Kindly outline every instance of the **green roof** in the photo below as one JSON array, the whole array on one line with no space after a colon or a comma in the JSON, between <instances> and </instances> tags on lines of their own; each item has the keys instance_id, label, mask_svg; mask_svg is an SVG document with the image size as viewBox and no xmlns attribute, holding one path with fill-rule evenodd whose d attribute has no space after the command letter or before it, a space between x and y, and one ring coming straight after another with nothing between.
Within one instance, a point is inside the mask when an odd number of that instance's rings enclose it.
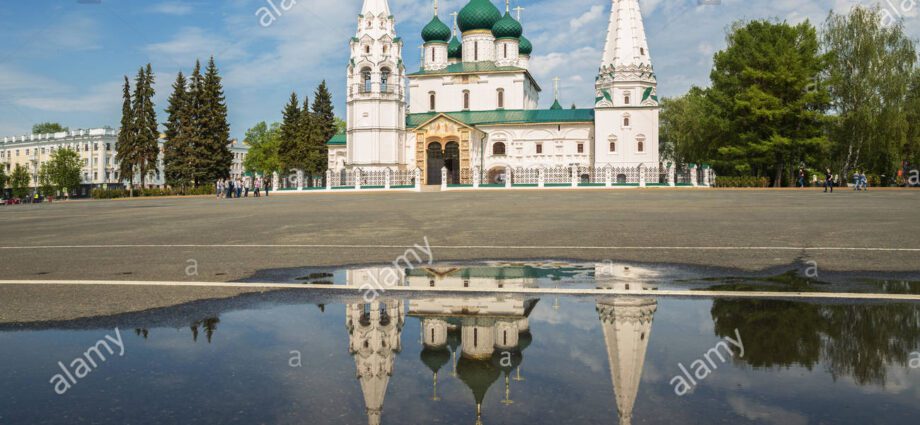
<instances>
[{"instance_id":1,"label":"green roof","mask_svg":"<svg viewBox=\"0 0 920 425\"><path fill-rule=\"evenodd\" d=\"M437 70L424 70L409 74L410 76L431 75L454 74L470 74L482 72L527 72L524 68L509 66L497 66L492 62L464 62L451 65L443 69Z\"/></svg>"},{"instance_id":2,"label":"green roof","mask_svg":"<svg viewBox=\"0 0 920 425\"><path fill-rule=\"evenodd\" d=\"M519 45L519 53L522 55L529 55L533 52L533 47L531 41L525 37L526 36L521 35Z\"/></svg>"},{"instance_id":3,"label":"green roof","mask_svg":"<svg viewBox=\"0 0 920 425\"><path fill-rule=\"evenodd\" d=\"M457 22L460 29L463 32L474 30L491 30L496 22L503 18L497 7L489 0L471 0L466 6L461 9L457 18Z\"/></svg>"},{"instance_id":4,"label":"green roof","mask_svg":"<svg viewBox=\"0 0 920 425\"><path fill-rule=\"evenodd\" d=\"M451 38L448 47L448 57L452 59L462 59L462 45L458 38L455 36Z\"/></svg>"},{"instance_id":5,"label":"green roof","mask_svg":"<svg viewBox=\"0 0 920 425\"><path fill-rule=\"evenodd\" d=\"M510 15L507 11L506 14L497 22L495 24L492 29L493 36L497 39L509 38L514 39L520 38L523 32L522 25Z\"/></svg>"},{"instance_id":6,"label":"green roof","mask_svg":"<svg viewBox=\"0 0 920 425\"><path fill-rule=\"evenodd\" d=\"M347 137L345 133L339 133L335 135L331 138L331 139L327 141L326 145L346 145L347 139Z\"/></svg>"},{"instance_id":7,"label":"green roof","mask_svg":"<svg viewBox=\"0 0 920 425\"><path fill-rule=\"evenodd\" d=\"M559 103L558 99L556 99L550 109L553 110L561 110L562 108L561 104Z\"/></svg>"},{"instance_id":8,"label":"green roof","mask_svg":"<svg viewBox=\"0 0 920 425\"><path fill-rule=\"evenodd\" d=\"M423 39L426 43L435 42L448 42L452 36L450 28L445 24L435 15L432 20L424 27L421 34Z\"/></svg>"},{"instance_id":9,"label":"green roof","mask_svg":"<svg viewBox=\"0 0 920 425\"><path fill-rule=\"evenodd\" d=\"M594 109L540 109L538 110L504 110L445 112L444 115L471 126L482 125L532 123L581 122L594 122L595 114ZM407 127L415 128L441 114L437 112L411 114L407 115Z\"/></svg>"}]
</instances>

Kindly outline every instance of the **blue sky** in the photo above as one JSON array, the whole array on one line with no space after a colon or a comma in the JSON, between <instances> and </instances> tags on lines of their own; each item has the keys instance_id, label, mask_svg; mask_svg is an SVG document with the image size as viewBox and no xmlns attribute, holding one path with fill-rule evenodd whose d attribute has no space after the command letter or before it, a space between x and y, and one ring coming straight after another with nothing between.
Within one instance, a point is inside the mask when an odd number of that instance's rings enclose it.
<instances>
[{"instance_id":1,"label":"blue sky","mask_svg":"<svg viewBox=\"0 0 920 425\"><path fill-rule=\"evenodd\" d=\"M156 101L161 122L166 119L163 109L177 71L190 71L196 58L215 56L224 77L233 137L241 137L247 128L260 121L277 121L291 91L309 95L320 81L326 79L333 93L337 114L344 114L343 86L349 39L353 36L362 0L299 0L267 28L261 26L256 12L270 0L170 0L160 1L98 0L34 0L4 2L0 15L0 136L28 134L34 122L57 121L73 129L119 125L122 76L135 74L139 66L152 62L158 80ZM725 28L738 19L776 18L795 23L808 19L820 25L830 10L846 11L855 4L875 4L870 0L723 0L712 5L699 5L699 0L640 0L661 96L680 95L692 85L706 85L713 52L724 47ZM511 6L522 6L525 33L536 46L531 70L544 88L542 103L547 108L552 102L552 77L561 77L562 104L589 107L593 98L593 83L603 47L610 6L610 0L516 0ZM420 29L431 18L431 0L389 0L400 34L405 40L405 63L410 71L418 69ZM904 18L911 36L920 37L919 0L882 0L885 9ZM450 20L448 13L459 10L468 0L441 0L441 19Z\"/></svg>"}]
</instances>

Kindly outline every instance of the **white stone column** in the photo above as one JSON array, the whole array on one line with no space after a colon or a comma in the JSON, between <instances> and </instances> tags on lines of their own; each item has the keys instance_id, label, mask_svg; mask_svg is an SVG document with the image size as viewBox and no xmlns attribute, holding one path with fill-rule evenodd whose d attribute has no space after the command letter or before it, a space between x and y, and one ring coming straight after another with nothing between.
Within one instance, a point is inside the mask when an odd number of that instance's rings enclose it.
<instances>
[{"instance_id":1,"label":"white stone column","mask_svg":"<svg viewBox=\"0 0 920 425\"><path fill-rule=\"evenodd\" d=\"M545 186L545 168L541 166L538 170L538 187L540 188L544 188Z\"/></svg>"},{"instance_id":2,"label":"white stone column","mask_svg":"<svg viewBox=\"0 0 920 425\"><path fill-rule=\"evenodd\" d=\"M385 176L384 174L385 180L384 189L388 191L391 187L391 170L388 166L385 170Z\"/></svg>"},{"instance_id":3,"label":"white stone column","mask_svg":"<svg viewBox=\"0 0 920 425\"><path fill-rule=\"evenodd\" d=\"M304 189L304 171L300 169L298 169L296 173L296 177L297 181L296 183L298 192L299 191L303 191Z\"/></svg>"},{"instance_id":4,"label":"white stone column","mask_svg":"<svg viewBox=\"0 0 920 425\"><path fill-rule=\"evenodd\" d=\"M331 192L332 188L332 170L327 168L326 173L326 190Z\"/></svg>"},{"instance_id":5,"label":"white stone column","mask_svg":"<svg viewBox=\"0 0 920 425\"><path fill-rule=\"evenodd\" d=\"M505 187L507 188L511 188L512 186L512 171L511 167L506 166L505 169Z\"/></svg>"},{"instance_id":6,"label":"white stone column","mask_svg":"<svg viewBox=\"0 0 920 425\"><path fill-rule=\"evenodd\" d=\"M646 170L644 164L640 164L638 167L639 179L639 187L642 188L646 187L646 179L645 172Z\"/></svg>"},{"instance_id":7,"label":"white stone column","mask_svg":"<svg viewBox=\"0 0 920 425\"><path fill-rule=\"evenodd\" d=\"M415 187L415 191L417 192L421 192L421 170L420 168L416 168L414 172Z\"/></svg>"},{"instance_id":8,"label":"white stone column","mask_svg":"<svg viewBox=\"0 0 920 425\"><path fill-rule=\"evenodd\" d=\"M571 169L571 185L573 188L578 186L578 167L576 166L572 166Z\"/></svg>"},{"instance_id":9,"label":"white stone column","mask_svg":"<svg viewBox=\"0 0 920 425\"><path fill-rule=\"evenodd\" d=\"M446 191L448 186L447 175L448 171L446 167L442 167L441 172L441 189L442 191Z\"/></svg>"},{"instance_id":10,"label":"white stone column","mask_svg":"<svg viewBox=\"0 0 920 425\"><path fill-rule=\"evenodd\" d=\"M668 184L671 188L672 187L676 186L676 169L674 165L669 163L668 166Z\"/></svg>"},{"instance_id":11,"label":"white stone column","mask_svg":"<svg viewBox=\"0 0 920 425\"><path fill-rule=\"evenodd\" d=\"M354 186L355 190L361 190L361 176L362 174L360 168L355 168L354 171L354 178L355 182Z\"/></svg>"},{"instance_id":12,"label":"white stone column","mask_svg":"<svg viewBox=\"0 0 920 425\"><path fill-rule=\"evenodd\" d=\"M277 172L273 172L272 179L272 188L270 189L277 191L280 185L280 177L278 173Z\"/></svg>"},{"instance_id":13,"label":"white stone column","mask_svg":"<svg viewBox=\"0 0 920 425\"><path fill-rule=\"evenodd\" d=\"M605 187L609 188L612 187L612 169L610 165L609 164L604 168L605 186Z\"/></svg>"},{"instance_id":14,"label":"white stone column","mask_svg":"<svg viewBox=\"0 0 920 425\"><path fill-rule=\"evenodd\" d=\"M690 173L691 183L693 187L697 187L698 186L697 173L698 173L696 164L693 164L690 170Z\"/></svg>"},{"instance_id":15,"label":"white stone column","mask_svg":"<svg viewBox=\"0 0 920 425\"><path fill-rule=\"evenodd\" d=\"M473 177L472 175L473 183L473 188L478 189L481 183L481 169L477 166L473 168Z\"/></svg>"}]
</instances>

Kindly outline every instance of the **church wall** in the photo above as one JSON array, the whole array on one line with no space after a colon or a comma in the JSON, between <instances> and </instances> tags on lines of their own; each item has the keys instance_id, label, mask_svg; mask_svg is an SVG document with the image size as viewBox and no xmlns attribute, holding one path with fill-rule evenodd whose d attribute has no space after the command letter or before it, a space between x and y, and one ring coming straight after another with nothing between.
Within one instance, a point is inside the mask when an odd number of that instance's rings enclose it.
<instances>
[{"instance_id":1,"label":"church wall","mask_svg":"<svg viewBox=\"0 0 920 425\"><path fill-rule=\"evenodd\" d=\"M637 164L642 163L651 167L659 166L659 129L658 125L659 113L658 108L598 108L596 112L596 136L595 159L597 166L603 166L607 164ZM641 135L645 138L644 152L638 152L638 139ZM609 145L611 140L611 135L616 137L616 152L611 153ZM630 123L628 127L624 126L624 120L628 114Z\"/></svg>"},{"instance_id":2,"label":"church wall","mask_svg":"<svg viewBox=\"0 0 920 425\"><path fill-rule=\"evenodd\" d=\"M463 92L468 89L470 93L470 111L489 111L498 109L498 89L504 89L504 109L535 109L538 97L538 93L523 73L508 73L469 75L417 76L411 77L409 89L410 95L410 113L424 113L429 112L429 93L433 91L436 95L436 112L454 112L463 110Z\"/></svg>"},{"instance_id":3,"label":"church wall","mask_svg":"<svg viewBox=\"0 0 920 425\"><path fill-rule=\"evenodd\" d=\"M564 124L540 124L518 125L490 126L484 129L488 134L484 147L485 152L482 157L478 142L473 144L474 162L481 160L485 172L496 167L504 166L529 168L563 166L574 164L588 166L593 164L593 123L566 123ZM499 142L505 143L506 155L493 155L493 146ZM542 144L543 153L537 153L537 144ZM578 144L582 144L583 152L578 153Z\"/></svg>"}]
</instances>

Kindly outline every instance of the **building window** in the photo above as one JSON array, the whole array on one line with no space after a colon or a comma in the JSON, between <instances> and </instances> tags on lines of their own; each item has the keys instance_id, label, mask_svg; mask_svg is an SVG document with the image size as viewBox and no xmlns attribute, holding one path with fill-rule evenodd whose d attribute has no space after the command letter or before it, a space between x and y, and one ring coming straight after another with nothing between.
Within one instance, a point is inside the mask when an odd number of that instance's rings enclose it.
<instances>
[{"instance_id":1,"label":"building window","mask_svg":"<svg viewBox=\"0 0 920 425\"><path fill-rule=\"evenodd\" d=\"M507 59L508 57L508 44L505 44L503 45L504 49L504 58Z\"/></svg>"},{"instance_id":2,"label":"building window","mask_svg":"<svg viewBox=\"0 0 920 425\"><path fill-rule=\"evenodd\" d=\"M371 70L368 68L366 68L362 70L362 77L364 84L364 90L362 90L366 93L371 91Z\"/></svg>"},{"instance_id":3,"label":"building window","mask_svg":"<svg viewBox=\"0 0 920 425\"><path fill-rule=\"evenodd\" d=\"M584 153L584 145L583 143L579 143L577 146L577 152L580 154Z\"/></svg>"},{"instance_id":4,"label":"building window","mask_svg":"<svg viewBox=\"0 0 920 425\"><path fill-rule=\"evenodd\" d=\"M627 115L625 118L624 116L623 125L625 127L629 127L630 125L630 119Z\"/></svg>"},{"instance_id":5,"label":"building window","mask_svg":"<svg viewBox=\"0 0 920 425\"><path fill-rule=\"evenodd\" d=\"M434 47L432 47L431 50L431 61L432 63L436 61L435 56L436 52Z\"/></svg>"},{"instance_id":6,"label":"building window","mask_svg":"<svg viewBox=\"0 0 920 425\"><path fill-rule=\"evenodd\" d=\"M645 136L641 135L637 136L637 152L641 152L639 153L645 152L644 145L645 139L646 141Z\"/></svg>"},{"instance_id":7,"label":"building window","mask_svg":"<svg viewBox=\"0 0 920 425\"><path fill-rule=\"evenodd\" d=\"M497 92L497 100L498 108L501 109L505 107L504 103L504 90L502 89L498 89Z\"/></svg>"},{"instance_id":8,"label":"building window","mask_svg":"<svg viewBox=\"0 0 920 425\"><path fill-rule=\"evenodd\" d=\"M388 85L388 82L391 71L387 68L383 68L381 71L381 92L385 93L389 93L390 89Z\"/></svg>"},{"instance_id":9,"label":"building window","mask_svg":"<svg viewBox=\"0 0 920 425\"><path fill-rule=\"evenodd\" d=\"M537 143L539 144L536 144L536 153L538 154L542 154L543 152L543 146L541 143Z\"/></svg>"},{"instance_id":10,"label":"building window","mask_svg":"<svg viewBox=\"0 0 920 425\"><path fill-rule=\"evenodd\" d=\"M366 45L364 51L365 49L365 54L370 54L370 46L368 45Z\"/></svg>"},{"instance_id":11,"label":"building window","mask_svg":"<svg viewBox=\"0 0 920 425\"><path fill-rule=\"evenodd\" d=\"M644 56L645 54L645 50L644 48L640 48L640 54Z\"/></svg>"},{"instance_id":12,"label":"building window","mask_svg":"<svg viewBox=\"0 0 920 425\"><path fill-rule=\"evenodd\" d=\"M474 42L474 61L478 61L478 55L479 51L478 46L478 42Z\"/></svg>"},{"instance_id":13,"label":"building window","mask_svg":"<svg viewBox=\"0 0 920 425\"><path fill-rule=\"evenodd\" d=\"M429 110L431 111L435 111L436 109L436 96L435 92L429 92Z\"/></svg>"},{"instance_id":14,"label":"building window","mask_svg":"<svg viewBox=\"0 0 920 425\"><path fill-rule=\"evenodd\" d=\"M383 47L383 53L386 54L388 53L388 47L389 46L385 45Z\"/></svg>"},{"instance_id":15,"label":"building window","mask_svg":"<svg viewBox=\"0 0 920 425\"><path fill-rule=\"evenodd\" d=\"M629 105L630 103L630 97L628 94L624 96L624 104Z\"/></svg>"},{"instance_id":16,"label":"building window","mask_svg":"<svg viewBox=\"0 0 920 425\"><path fill-rule=\"evenodd\" d=\"M501 142L498 142L493 145L493 155L505 155L506 153L505 144Z\"/></svg>"},{"instance_id":17,"label":"building window","mask_svg":"<svg viewBox=\"0 0 920 425\"><path fill-rule=\"evenodd\" d=\"M616 142L614 141L610 141L609 144L609 152L614 153L616 152Z\"/></svg>"},{"instance_id":18,"label":"building window","mask_svg":"<svg viewBox=\"0 0 920 425\"><path fill-rule=\"evenodd\" d=\"M463 95L463 109L465 110L469 110L470 108L470 93L468 90L464 90Z\"/></svg>"}]
</instances>

